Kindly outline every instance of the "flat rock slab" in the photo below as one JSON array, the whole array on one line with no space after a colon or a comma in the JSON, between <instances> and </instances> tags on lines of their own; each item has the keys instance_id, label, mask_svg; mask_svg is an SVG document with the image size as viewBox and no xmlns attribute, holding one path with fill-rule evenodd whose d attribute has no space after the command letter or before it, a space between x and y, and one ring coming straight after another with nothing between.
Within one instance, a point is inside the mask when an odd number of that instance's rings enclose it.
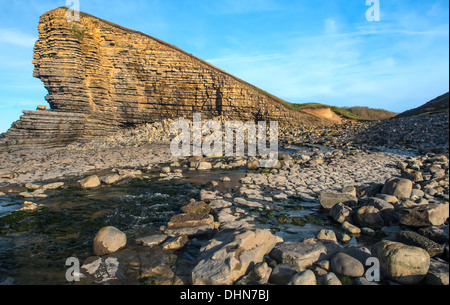
<instances>
[{"instance_id":1,"label":"flat rock slab","mask_svg":"<svg viewBox=\"0 0 450 305\"><path fill-rule=\"evenodd\" d=\"M330 242L319 242L315 243L295 242L284 242L286 243L277 244L274 249L270 253L270 257L274 259L279 263L294 265L300 268L305 269L311 266L317 261L328 260L332 254L336 252L339 247L338 243Z\"/></svg>"},{"instance_id":2,"label":"flat rock slab","mask_svg":"<svg viewBox=\"0 0 450 305\"><path fill-rule=\"evenodd\" d=\"M179 214L172 217L167 225L168 228L178 228L191 227L195 227L213 224L214 222L214 218L212 215L204 214L197 214L186 213L182 214Z\"/></svg>"},{"instance_id":3,"label":"flat rock slab","mask_svg":"<svg viewBox=\"0 0 450 305\"><path fill-rule=\"evenodd\" d=\"M339 193L325 192L321 192L319 195L319 199L320 203L324 209L329 210L333 208L335 204L341 203L346 205L352 207L357 205L358 201L357 197L351 194Z\"/></svg>"},{"instance_id":4,"label":"flat rock slab","mask_svg":"<svg viewBox=\"0 0 450 305\"><path fill-rule=\"evenodd\" d=\"M153 246L158 245L165 241L167 239L167 235L151 235L153 236L148 236L136 239L136 243L139 244L141 244L145 246Z\"/></svg>"},{"instance_id":5,"label":"flat rock slab","mask_svg":"<svg viewBox=\"0 0 450 305\"><path fill-rule=\"evenodd\" d=\"M191 279L192 285L231 285L248 272L250 266L255 265L263 261L265 255L271 251L277 242L277 238L268 230L254 229L235 230L233 229L227 229L219 232L208 244L201 248L198 258L198 263L192 271Z\"/></svg>"},{"instance_id":6,"label":"flat rock slab","mask_svg":"<svg viewBox=\"0 0 450 305\"><path fill-rule=\"evenodd\" d=\"M416 227L441 226L449 217L449 204L431 203L431 204L416 206L405 208L399 210L399 219L400 223L407 226Z\"/></svg>"}]
</instances>

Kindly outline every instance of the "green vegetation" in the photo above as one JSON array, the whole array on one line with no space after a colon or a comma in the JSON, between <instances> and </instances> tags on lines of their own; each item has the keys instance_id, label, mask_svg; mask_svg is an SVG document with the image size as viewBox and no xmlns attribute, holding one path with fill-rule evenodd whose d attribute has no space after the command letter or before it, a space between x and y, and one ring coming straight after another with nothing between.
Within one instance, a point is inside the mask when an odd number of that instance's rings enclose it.
<instances>
[{"instance_id":1,"label":"green vegetation","mask_svg":"<svg viewBox=\"0 0 450 305\"><path fill-rule=\"evenodd\" d=\"M375 109L367 107L362 107L357 106L353 107L345 107L344 110L346 110L366 120L384 120L392 118L398 115L398 113L391 112L383 109Z\"/></svg>"},{"instance_id":2,"label":"green vegetation","mask_svg":"<svg viewBox=\"0 0 450 305\"><path fill-rule=\"evenodd\" d=\"M307 109L312 109L329 108L334 112L348 119L361 120L365 120L364 118L357 115L348 110L339 107L326 105L325 104L315 103L292 104L291 104L289 102L287 106L291 109L297 111L301 111Z\"/></svg>"},{"instance_id":3,"label":"green vegetation","mask_svg":"<svg viewBox=\"0 0 450 305\"><path fill-rule=\"evenodd\" d=\"M27 221L27 218L33 214L25 211L15 211L4 217L0 219L0 236L5 235L11 232L24 232L28 230L32 227L31 223Z\"/></svg>"},{"instance_id":4,"label":"green vegetation","mask_svg":"<svg viewBox=\"0 0 450 305\"><path fill-rule=\"evenodd\" d=\"M419 115L421 115L439 113L448 113L449 111L449 93L446 93L436 98L421 106L411 110L409 110L398 115L399 118L405 117L409 117Z\"/></svg>"},{"instance_id":5,"label":"green vegetation","mask_svg":"<svg viewBox=\"0 0 450 305\"><path fill-rule=\"evenodd\" d=\"M78 29L74 27L72 27L71 32L72 30L72 34L77 40L82 41L84 38L86 33L86 29L82 30Z\"/></svg>"},{"instance_id":6,"label":"green vegetation","mask_svg":"<svg viewBox=\"0 0 450 305\"><path fill-rule=\"evenodd\" d=\"M365 120L365 119L345 109L334 106L331 106L331 110L345 117L345 118L357 120L361 120L361 121Z\"/></svg>"}]
</instances>

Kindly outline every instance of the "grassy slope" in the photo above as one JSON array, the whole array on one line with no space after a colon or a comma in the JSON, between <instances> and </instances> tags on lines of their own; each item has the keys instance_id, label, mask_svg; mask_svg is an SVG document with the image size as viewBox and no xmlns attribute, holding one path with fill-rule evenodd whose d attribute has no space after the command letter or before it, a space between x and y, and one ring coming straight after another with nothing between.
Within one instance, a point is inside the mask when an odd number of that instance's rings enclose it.
<instances>
[{"instance_id":1,"label":"grassy slope","mask_svg":"<svg viewBox=\"0 0 450 305\"><path fill-rule=\"evenodd\" d=\"M384 120L392 118L398 115L398 113L396 113L382 109L375 109L367 107L362 107L357 106L353 107L343 108L353 113L358 116L363 118L367 120Z\"/></svg>"},{"instance_id":2,"label":"grassy slope","mask_svg":"<svg viewBox=\"0 0 450 305\"><path fill-rule=\"evenodd\" d=\"M438 97L419 107L402 113L402 114L398 115L398 117L408 117L417 115L432 114L432 113L449 112L449 94L448 92Z\"/></svg>"},{"instance_id":3,"label":"grassy slope","mask_svg":"<svg viewBox=\"0 0 450 305\"><path fill-rule=\"evenodd\" d=\"M326 105L325 104L315 103L305 103L303 104L290 104L289 103L288 108L298 111L301 111L305 109L329 108L334 112L344 117L344 118L356 120L363 120L365 119L345 109L339 107Z\"/></svg>"}]
</instances>

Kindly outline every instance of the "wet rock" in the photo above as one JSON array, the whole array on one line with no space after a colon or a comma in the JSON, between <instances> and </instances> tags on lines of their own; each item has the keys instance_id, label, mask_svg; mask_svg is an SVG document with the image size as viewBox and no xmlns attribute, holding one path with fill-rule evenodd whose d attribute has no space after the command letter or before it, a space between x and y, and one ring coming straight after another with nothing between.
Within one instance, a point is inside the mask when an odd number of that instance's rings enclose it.
<instances>
[{"instance_id":1,"label":"wet rock","mask_svg":"<svg viewBox=\"0 0 450 305\"><path fill-rule=\"evenodd\" d=\"M212 210L217 210L230 207L232 206L232 203L228 201L224 200L213 200L215 201L211 201L209 205Z\"/></svg>"},{"instance_id":2,"label":"wet rock","mask_svg":"<svg viewBox=\"0 0 450 305\"><path fill-rule=\"evenodd\" d=\"M144 246L153 246L158 245L165 241L167 239L167 235L153 235L149 236L143 237L136 239L136 243L138 244L142 244Z\"/></svg>"},{"instance_id":3,"label":"wet rock","mask_svg":"<svg viewBox=\"0 0 450 305\"><path fill-rule=\"evenodd\" d=\"M380 263L380 270L382 275L403 284L416 284L423 280L428 272L430 264L430 256L424 249L406 245L401 243L390 241L383 241L373 245L372 252L375 257L379 259Z\"/></svg>"},{"instance_id":4,"label":"wet rock","mask_svg":"<svg viewBox=\"0 0 450 305\"><path fill-rule=\"evenodd\" d=\"M81 268L82 274L86 276L81 281L82 284L91 284L134 285L141 283L156 285L172 285L174 282L175 275L171 267L174 263L177 257L172 254L166 253L157 247L143 251L137 251L128 249L124 249L103 257L90 257L84 262Z\"/></svg>"},{"instance_id":5,"label":"wet rock","mask_svg":"<svg viewBox=\"0 0 450 305\"><path fill-rule=\"evenodd\" d=\"M192 202L182 207L181 210L183 213L200 214L209 214L211 209L209 205L202 201L198 201L200 202Z\"/></svg>"},{"instance_id":6,"label":"wet rock","mask_svg":"<svg viewBox=\"0 0 450 305\"><path fill-rule=\"evenodd\" d=\"M127 242L127 239L125 234L116 228L111 226L101 228L95 237L93 245L94 254L100 256L116 252L117 251L125 246Z\"/></svg>"},{"instance_id":7,"label":"wet rock","mask_svg":"<svg viewBox=\"0 0 450 305\"><path fill-rule=\"evenodd\" d=\"M188 241L188 237L185 235L179 235L181 236L171 237L164 242L161 246L163 250L170 251L175 251L180 249L184 247Z\"/></svg>"},{"instance_id":8,"label":"wet rock","mask_svg":"<svg viewBox=\"0 0 450 305\"><path fill-rule=\"evenodd\" d=\"M63 185L64 187L64 182L57 182L48 184L42 186L43 189L48 190L53 190L61 188Z\"/></svg>"},{"instance_id":9,"label":"wet rock","mask_svg":"<svg viewBox=\"0 0 450 305\"><path fill-rule=\"evenodd\" d=\"M217 191L209 191L202 189L200 192L200 201L210 202L211 201L215 200L217 195Z\"/></svg>"},{"instance_id":10,"label":"wet rock","mask_svg":"<svg viewBox=\"0 0 450 305\"><path fill-rule=\"evenodd\" d=\"M112 173L105 176L100 179L101 181L102 182L109 185L113 184L117 182L121 179L120 175Z\"/></svg>"},{"instance_id":11,"label":"wet rock","mask_svg":"<svg viewBox=\"0 0 450 305\"><path fill-rule=\"evenodd\" d=\"M321 241L328 241L337 242L337 239L335 233L331 230L323 229L319 231L319 232L316 236L317 239Z\"/></svg>"},{"instance_id":12,"label":"wet rock","mask_svg":"<svg viewBox=\"0 0 450 305\"><path fill-rule=\"evenodd\" d=\"M193 227L197 227L206 225L210 225L214 223L214 218L212 215L206 214L199 214L183 213L185 214L180 214L173 216L170 220L167 225L168 228L178 228Z\"/></svg>"}]
</instances>

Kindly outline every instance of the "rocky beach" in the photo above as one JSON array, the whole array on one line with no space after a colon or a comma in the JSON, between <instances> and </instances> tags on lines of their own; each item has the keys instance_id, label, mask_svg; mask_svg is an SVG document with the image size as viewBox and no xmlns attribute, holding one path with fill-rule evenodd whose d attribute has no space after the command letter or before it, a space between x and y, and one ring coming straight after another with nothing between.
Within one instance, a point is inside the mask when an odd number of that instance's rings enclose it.
<instances>
[{"instance_id":1,"label":"rocky beach","mask_svg":"<svg viewBox=\"0 0 450 305\"><path fill-rule=\"evenodd\" d=\"M272 168L260 168L260 157L173 157L170 152L170 120L152 124L86 143L74 143L64 148L27 149L4 152L0 155L2 161L0 193L4 201L0 229L4 255L27 249L41 249L36 253L29 253L43 265L36 268L54 270L49 261L50 252L58 257L57 262L64 265L64 254L81 260L81 284L161 284L211 285L256 284L262 285L343 284L415 284L448 285L448 134L426 132L429 150L422 139L425 130L432 130L438 123L436 118L421 117L421 121L431 124L421 128L392 120L376 123L349 122L340 126L302 130L280 129L278 163ZM3 283L27 284L29 274L23 271L31 265L26 256L16 255L22 259L0 269L6 273L1 279ZM375 137L381 128L393 131L400 123L413 141L398 142L396 132L371 146L367 141L356 141L363 130L367 139ZM372 257L379 259L381 275L378 282L368 282L367 272L371 266L367 260ZM84 213L89 214L89 228L80 229L75 223ZM49 283L64 283L64 271L56 276L48 276ZM57 235L59 248L50 250L37 246L41 242L48 247ZM37 223L46 223L55 230L42 230ZM152 206L163 201L166 208L152 210ZM75 207L80 216L60 215L68 213ZM448 115L439 116L442 125L448 124ZM123 195L131 188L134 195ZM116 203L108 206L104 199ZM33 245L21 244L25 240Z\"/></svg>"}]
</instances>

